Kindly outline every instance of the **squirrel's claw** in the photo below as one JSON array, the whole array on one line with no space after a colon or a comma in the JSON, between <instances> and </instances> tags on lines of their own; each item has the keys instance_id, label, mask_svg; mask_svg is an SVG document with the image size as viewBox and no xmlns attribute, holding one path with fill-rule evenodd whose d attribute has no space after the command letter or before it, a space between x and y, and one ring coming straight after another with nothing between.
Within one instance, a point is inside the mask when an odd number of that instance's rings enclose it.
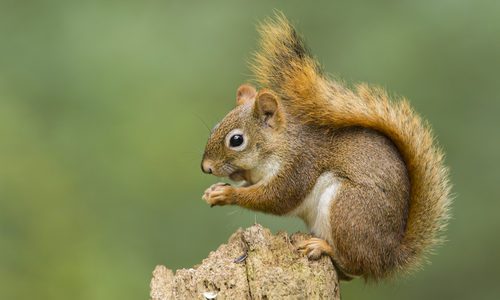
<instances>
[{"instance_id":1,"label":"squirrel's claw","mask_svg":"<svg viewBox=\"0 0 500 300\"><path fill-rule=\"evenodd\" d=\"M327 241L319 238L311 238L301 242L297 245L297 249L301 254L306 254L309 259L313 260L317 260L324 254L331 256L333 255L333 248L329 245Z\"/></svg>"}]
</instances>

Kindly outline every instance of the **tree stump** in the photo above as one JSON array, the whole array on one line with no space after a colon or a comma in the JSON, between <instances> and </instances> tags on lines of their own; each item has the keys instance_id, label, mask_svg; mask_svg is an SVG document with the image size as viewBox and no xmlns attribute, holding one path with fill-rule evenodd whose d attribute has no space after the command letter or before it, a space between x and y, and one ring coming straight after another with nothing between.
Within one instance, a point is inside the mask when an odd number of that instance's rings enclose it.
<instances>
[{"instance_id":1,"label":"tree stump","mask_svg":"<svg viewBox=\"0 0 500 300\"><path fill-rule=\"evenodd\" d=\"M257 224L244 230L240 229L230 237L228 243L222 245L208 256L201 264L189 269L181 269L174 272L164 266L160 265L155 268L150 286L151 288L150 297L154 300L177 299L327 299L340 299L339 287L337 274L329 257L323 257L317 261L311 261L296 251L295 244L311 236L301 233L297 233L290 236L283 232L273 235L269 230Z\"/></svg>"}]
</instances>

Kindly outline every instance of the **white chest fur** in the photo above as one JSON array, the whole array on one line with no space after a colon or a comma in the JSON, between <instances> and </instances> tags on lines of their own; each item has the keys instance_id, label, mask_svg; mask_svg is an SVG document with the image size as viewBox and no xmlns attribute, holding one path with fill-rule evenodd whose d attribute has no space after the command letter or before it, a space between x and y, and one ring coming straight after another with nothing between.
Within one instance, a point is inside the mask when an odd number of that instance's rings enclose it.
<instances>
[{"instance_id":1,"label":"white chest fur","mask_svg":"<svg viewBox=\"0 0 500 300\"><path fill-rule=\"evenodd\" d=\"M330 172L325 172L317 180L313 188L300 205L288 214L302 218L312 233L316 236L331 242L330 208L335 199L341 184L340 180Z\"/></svg>"}]
</instances>

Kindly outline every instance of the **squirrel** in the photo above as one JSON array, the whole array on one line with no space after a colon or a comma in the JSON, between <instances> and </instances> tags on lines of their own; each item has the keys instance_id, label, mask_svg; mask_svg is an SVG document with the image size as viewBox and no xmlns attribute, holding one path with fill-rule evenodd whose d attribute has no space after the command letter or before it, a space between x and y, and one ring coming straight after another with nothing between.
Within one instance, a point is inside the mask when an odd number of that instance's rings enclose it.
<instances>
[{"instance_id":1,"label":"squirrel","mask_svg":"<svg viewBox=\"0 0 500 300\"><path fill-rule=\"evenodd\" d=\"M260 90L249 84L240 85L236 94L236 106L212 130L205 149L201 166L203 172L220 177L228 177L240 185L217 183L207 189L202 198L210 205L236 205L249 209L277 215L298 216L305 222L313 237L298 245L298 249L310 259L318 259L323 255L330 256L342 279L347 280L357 277L375 281L415 270L435 245L442 243L442 235L449 218L450 184L442 150L437 146L431 128L413 110L405 99L392 100L383 89L360 84L351 89L339 82L329 79L306 47L303 40L282 13L260 25L260 48L251 65Z\"/></svg>"}]
</instances>

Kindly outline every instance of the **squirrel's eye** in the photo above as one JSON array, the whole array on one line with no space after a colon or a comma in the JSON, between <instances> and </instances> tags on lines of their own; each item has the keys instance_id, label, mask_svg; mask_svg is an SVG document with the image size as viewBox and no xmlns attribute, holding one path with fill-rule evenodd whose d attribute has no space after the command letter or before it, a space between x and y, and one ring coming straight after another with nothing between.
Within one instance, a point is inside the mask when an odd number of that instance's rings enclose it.
<instances>
[{"instance_id":1,"label":"squirrel's eye","mask_svg":"<svg viewBox=\"0 0 500 300\"><path fill-rule=\"evenodd\" d=\"M246 148L248 141L248 140L245 136L243 130L236 128L238 129L234 129L227 134L225 140L225 145L232 150L237 151L242 151Z\"/></svg>"},{"instance_id":2,"label":"squirrel's eye","mask_svg":"<svg viewBox=\"0 0 500 300\"><path fill-rule=\"evenodd\" d=\"M234 134L236 135L231 136L229 143L230 147L237 147L242 145L244 141L243 135L238 134Z\"/></svg>"}]
</instances>

